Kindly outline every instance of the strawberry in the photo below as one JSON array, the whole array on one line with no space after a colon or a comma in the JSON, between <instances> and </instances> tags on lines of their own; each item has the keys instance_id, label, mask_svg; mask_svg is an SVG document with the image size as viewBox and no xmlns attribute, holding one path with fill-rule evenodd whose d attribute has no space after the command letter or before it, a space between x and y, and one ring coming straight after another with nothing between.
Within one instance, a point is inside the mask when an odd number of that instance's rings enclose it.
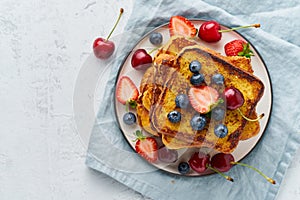
<instances>
[{"instance_id":1,"label":"strawberry","mask_svg":"<svg viewBox=\"0 0 300 200\"><path fill-rule=\"evenodd\" d=\"M136 101L138 97L139 93L139 92L136 86L131 79L127 76L122 76L119 80L116 89L116 97L119 102L125 105L125 104L129 102Z\"/></svg>"},{"instance_id":2,"label":"strawberry","mask_svg":"<svg viewBox=\"0 0 300 200\"><path fill-rule=\"evenodd\" d=\"M138 130L134 133L137 138L136 141L137 141L135 145L136 152L140 154L143 158L152 163L156 161L158 157L158 149L156 140L152 137L148 137L144 136L140 130Z\"/></svg>"},{"instance_id":3,"label":"strawberry","mask_svg":"<svg viewBox=\"0 0 300 200\"><path fill-rule=\"evenodd\" d=\"M229 42L224 46L225 54L228 56L244 56L248 58L251 58L249 57L253 56L253 52L250 49L250 45L244 41L242 40L237 39Z\"/></svg>"},{"instance_id":4,"label":"strawberry","mask_svg":"<svg viewBox=\"0 0 300 200\"><path fill-rule=\"evenodd\" d=\"M195 37L197 33L197 29L195 28L193 23L187 19L181 16L172 16L170 19L169 28L170 36L177 35L185 36L190 37Z\"/></svg>"},{"instance_id":5,"label":"strawberry","mask_svg":"<svg viewBox=\"0 0 300 200\"><path fill-rule=\"evenodd\" d=\"M214 88L207 86L201 86L199 87L191 87L188 93L190 103L194 109L198 112L202 114L208 113L210 111L212 107L218 103L219 94L218 93Z\"/></svg>"}]
</instances>

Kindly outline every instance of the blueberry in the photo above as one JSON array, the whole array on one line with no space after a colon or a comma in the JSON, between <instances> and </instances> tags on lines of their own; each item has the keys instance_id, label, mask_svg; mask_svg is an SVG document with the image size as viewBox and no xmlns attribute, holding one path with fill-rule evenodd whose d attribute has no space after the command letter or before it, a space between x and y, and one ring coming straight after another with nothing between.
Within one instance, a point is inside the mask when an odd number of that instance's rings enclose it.
<instances>
[{"instance_id":1,"label":"blueberry","mask_svg":"<svg viewBox=\"0 0 300 200\"><path fill-rule=\"evenodd\" d=\"M193 74L191 78L190 79L190 83L195 86L197 86L201 85L204 81L204 75L202 74Z\"/></svg>"},{"instance_id":2,"label":"blueberry","mask_svg":"<svg viewBox=\"0 0 300 200\"><path fill-rule=\"evenodd\" d=\"M134 113L130 112L128 112L124 114L123 119L124 123L128 125L132 125L132 124L136 123L136 115L135 117Z\"/></svg>"},{"instance_id":3,"label":"blueberry","mask_svg":"<svg viewBox=\"0 0 300 200\"><path fill-rule=\"evenodd\" d=\"M224 76L223 75L218 73L219 74L214 74L212 77L212 83L214 83L218 85L223 85L224 83Z\"/></svg>"},{"instance_id":4,"label":"blueberry","mask_svg":"<svg viewBox=\"0 0 300 200\"><path fill-rule=\"evenodd\" d=\"M199 61L195 60L194 60L189 64L189 68L192 73L197 73L195 74L199 73L199 72L201 69L201 63Z\"/></svg>"},{"instance_id":5,"label":"blueberry","mask_svg":"<svg viewBox=\"0 0 300 200\"><path fill-rule=\"evenodd\" d=\"M187 107L189 103L189 99L187 95L185 94L180 94L176 96L175 101L177 107L180 108L187 108Z\"/></svg>"},{"instance_id":6,"label":"blueberry","mask_svg":"<svg viewBox=\"0 0 300 200\"><path fill-rule=\"evenodd\" d=\"M178 169L179 173L181 174L185 174L189 172L190 171L190 167L188 163L186 162L181 162L180 164L179 162Z\"/></svg>"},{"instance_id":7,"label":"blueberry","mask_svg":"<svg viewBox=\"0 0 300 200\"><path fill-rule=\"evenodd\" d=\"M218 121L223 119L225 115L225 109L224 109L220 107L217 107L213 109L211 113L211 115L213 119Z\"/></svg>"},{"instance_id":8,"label":"blueberry","mask_svg":"<svg viewBox=\"0 0 300 200\"><path fill-rule=\"evenodd\" d=\"M181 119L181 113L177 111L171 111L167 116L170 122L175 123L179 122Z\"/></svg>"},{"instance_id":9,"label":"blueberry","mask_svg":"<svg viewBox=\"0 0 300 200\"><path fill-rule=\"evenodd\" d=\"M215 126L214 131L215 135L220 138L223 138L227 135L228 131L227 127L223 124L219 124Z\"/></svg>"},{"instance_id":10,"label":"blueberry","mask_svg":"<svg viewBox=\"0 0 300 200\"><path fill-rule=\"evenodd\" d=\"M206 118L203 116L199 114L195 114L192 119L191 118L190 124L193 130L199 131L203 129L205 127L206 123Z\"/></svg>"},{"instance_id":11,"label":"blueberry","mask_svg":"<svg viewBox=\"0 0 300 200\"><path fill-rule=\"evenodd\" d=\"M157 32L153 32L153 34L152 32L149 39L150 41L153 45L158 45L162 43L163 37L161 33Z\"/></svg>"}]
</instances>

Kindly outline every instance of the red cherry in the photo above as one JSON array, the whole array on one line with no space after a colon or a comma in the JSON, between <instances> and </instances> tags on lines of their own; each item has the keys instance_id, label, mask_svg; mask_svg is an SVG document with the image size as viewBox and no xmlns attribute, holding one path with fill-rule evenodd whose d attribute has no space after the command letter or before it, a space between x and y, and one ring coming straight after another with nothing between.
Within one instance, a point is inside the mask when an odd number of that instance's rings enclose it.
<instances>
[{"instance_id":1,"label":"red cherry","mask_svg":"<svg viewBox=\"0 0 300 200\"><path fill-rule=\"evenodd\" d=\"M230 170L233 165L234 161L234 156L233 158L232 154L218 153L219 154L215 154L211 159L211 167L212 167L217 170L221 172L226 172Z\"/></svg>"},{"instance_id":2,"label":"red cherry","mask_svg":"<svg viewBox=\"0 0 300 200\"><path fill-rule=\"evenodd\" d=\"M207 168L209 163L210 156L209 155L202 152L195 152L189 160L188 162L191 168L195 171L199 173L203 173Z\"/></svg>"},{"instance_id":3,"label":"red cherry","mask_svg":"<svg viewBox=\"0 0 300 200\"><path fill-rule=\"evenodd\" d=\"M245 28L252 28L250 27L259 28L260 26L260 24L254 24L243 26L236 27L229 29L224 30L220 30L220 24L217 22L212 20L210 21L204 22L200 27L199 29L198 36L201 39L207 42L218 42L222 37L222 33L227 32L234 31L232 30L237 30Z\"/></svg>"},{"instance_id":4,"label":"red cherry","mask_svg":"<svg viewBox=\"0 0 300 200\"><path fill-rule=\"evenodd\" d=\"M236 162L235 163L234 158L232 154L218 153L219 154L215 154L211 159L210 164L211 162L211 167L208 167L218 173L228 180L234 181L231 178L231 177L226 176L219 172L226 172L230 170L233 165L239 165L253 170L259 174L269 182L273 184L276 184L276 181L266 175L258 169L250 165L244 163Z\"/></svg>"},{"instance_id":5,"label":"red cherry","mask_svg":"<svg viewBox=\"0 0 300 200\"><path fill-rule=\"evenodd\" d=\"M113 42L111 41L109 41L109 39L111 35L115 29L120 19L123 12L124 12L123 8L121 8L120 11L119 16L117 20L114 25L114 26L106 39L104 39L100 37L95 39L94 43L93 44L93 51L95 56L100 59L106 59L110 57L113 53L115 49L115 46Z\"/></svg>"},{"instance_id":6,"label":"red cherry","mask_svg":"<svg viewBox=\"0 0 300 200\"><path fill-rule=\"evenodd\" d=\"M238 89L234 87L230 87L225 89L224 94L226 98L226 103L227 109L232 110L236 109L243 105L244 101L244 99L243 95Z\"/></svg>"},{"instance_id":7,"label":"red cherry","mask_svg":"<svg viewBox=\"0 0 300 200\"><path fill-rule=\"evenodd\" d=\"M134 69L139 70L144 70L151 66L152 62L152 58L151 55L148 54L145 49L137 49L132 56L131 60L131 64Z\"/></svg>"},{"instance_id":8,"label":"red cherry","mask_svg":"<svg viewBox=\"0 0 300 200\"><path fill-rule=\"evenodd\" d=\"M94 41L93 46L93 50L96 57L100 59L106 59L110 57L113 53L115 49L115 46L113 42L102 38L98 38Z\"/></svg>"},{"instance_id":9,"label":"red cherry","mask_svg":"<svg viewBox=\"0 0 300 200\"><path fill-rule=\"evenodd\" d=\"M220 40L222 36L222 34L223 33L219 32L220 28L220 24L215 21L211 20L211 21L204 22L200 27L198 34L198 37L203 40L207 42L216 42Z\"/></svg>"}]
</instances>

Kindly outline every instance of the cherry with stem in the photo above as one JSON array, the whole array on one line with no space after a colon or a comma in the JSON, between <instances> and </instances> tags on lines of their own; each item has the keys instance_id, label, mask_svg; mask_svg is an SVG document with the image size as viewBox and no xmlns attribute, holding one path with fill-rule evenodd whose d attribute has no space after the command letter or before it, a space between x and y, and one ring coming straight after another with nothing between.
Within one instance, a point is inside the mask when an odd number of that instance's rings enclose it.
<instances>
[{"instance_id":1,"label":"cherry with stem","mask_svg":"<svg viewBox=\"0 0 300 200\"><path fill-rule=\"evenodd\" d=\"M118 18L109 34L106 39L102 38L103 37L96 38L93 44L93 51L95 56L100 59L106 59L110 57L113 53L115 49L115 46L113 42L109 40L116 27L119 22L124 10L125 9L121 8L120 11Z\"/></svg>"},{"instance_id":2,"label":"cherry with stem","mask_svg":"<svg viewBox=\"0 0 300 200\"><path fill-rule=\"evenodd\" d=\"M222 30L221 31L221 27L219 23L213 20L205 22L200 26L198 33L198 37L203 40L210 43L214 42L218 42L222 37L222 33L228 32L241 29L254 27L255 28L259 28L260 26L260 24L254 24L243 26L235 27L230 29Z\"/></svg>"},{"instance_id":3,"label":"cherry with stem","mask_svg":"<svg viewBox=\"0 0 300 200\"><path fill-rule=\"evenodd\" d=\"M233 165L238 165L246 167L251 169L257 172L269 182L273 184L276 184L275 180L274 180L266 175L262 172L256 168L247 164L235 161L233 156L232 154L218 153L219 154L215 154L211 159L211 166L213 171L218 170L216 171L222 172L226 172L230 170Z\"/></svg>"}]
</instances>

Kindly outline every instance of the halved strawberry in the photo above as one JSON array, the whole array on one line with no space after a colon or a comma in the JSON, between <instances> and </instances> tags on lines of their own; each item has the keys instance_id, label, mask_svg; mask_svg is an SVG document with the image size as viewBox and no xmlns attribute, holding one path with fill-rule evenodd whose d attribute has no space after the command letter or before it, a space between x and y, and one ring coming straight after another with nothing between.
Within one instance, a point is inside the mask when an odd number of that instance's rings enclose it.
<instances>
[{"instance_id":1,"label":"halved strawberry","mask_svg":"<svg viewBox=\"0 0 300 200\"><path fill-rule=\"evenodd\" d=\"M250 44L242 40L238 39L228 42L224 47L225 53L228 56L244 56L248 58L251 58L249 57L253 56L253 52L250 49Z\"/></svg>"},{"instance_id":2,"label":"halved strawberry","mask_svg":"<svg viewBox=\"0 0 300 200\"><path fill-rule=\"evenodd\" d=\"M219 96L218 91L211 87L207 86L202 86L198 87L191 87L188 93L190 103L194 109L198 112L202 114L208 113L211 109L213 105L214 105L218 102Z\"/></svg>"},{"instance_id":3,"label":"halved strawberry","mask_svg":"<svg viewBox=\"0 0 300 200\"><path fill-rule=\"evenodd\" d=\"M138 130L135 132L136 138L137 136L137 141L135 145L136 152L138 153L149 162L154 162L157 160L158 156L158 151L157 143L155 139L151 137L148 137L144 136L140 130Z\"/></svg>"},{"instance_id":4,"label":"halved strawberry","mask_svg":"<svg viewBox=\"0 0 300 200\"><path fill-rule=\"evenodd\" d=\"M122 76L119 80L116 89L116 97L119 102L125 105L127 101L128 102L137 100L139 93L139 92L136 86L131 79L127 76Z\"/></svg>"},{"instance_id":5,"label":"halved strawberry","mask_svg":"<svg viewBox=\"0 0 300 200\"><path fill-rule=\"evenodd\" d=\"M197 29L195 28L193 23L187 19L181 16L172 16L170 19L169 28L170 36L177 35L185 36L190 37L195 37L197 33Z\"/></svg>"}]
</instances>

